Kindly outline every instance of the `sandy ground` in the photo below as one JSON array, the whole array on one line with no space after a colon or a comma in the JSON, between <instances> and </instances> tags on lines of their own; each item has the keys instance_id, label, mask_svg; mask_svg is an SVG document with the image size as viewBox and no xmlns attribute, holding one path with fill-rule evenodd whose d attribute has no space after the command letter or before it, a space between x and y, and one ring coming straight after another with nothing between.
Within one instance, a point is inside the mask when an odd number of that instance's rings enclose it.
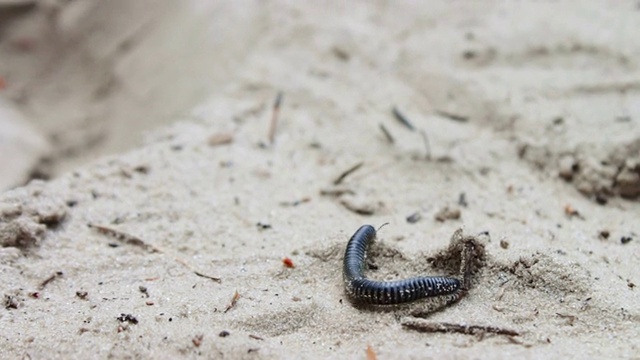
<instances>
[{"instance_id":1,"label":"sandy ground","mask_svg":"<svg viewBox=\"0 0 640 360\"><path fill-rule=\"evenodd\" d=\"M3 306L0 312L0 345L6 358L200 358L640 358L640 301L636 265L640 259L640 61L640 10L636 2L430 2L426 4L378 2L296 4L292 2L229 3L116 1L107 3L88 2L49 3L0 26L3 94L11 108L48 144L38 143L32 161L38 172L56 176L50 181L35 180L0 195L0 278ZM418 274L454 274L436 260L459 227L485 244L486 258L474 276L471 291L460 302L418 321L485 327L479 334L418 332L403 326L424 303L389 309L365 309L352 305L344 292L341 263L346 242L361 224L387 224L379 234L368 275L378 279L396 279ZM277 94L283 94L272 144L269 135ZM391 111L395 107L413 124L413 131L399 122ZM334 180L356 164L363 164L336 185ZM140 131L176 121L148 133L142 145ZM511 331L509 336L490 333L490 327ZM136 149L95 160L131 147ZM296 267L285 267L286 256Z\"/></svg>"}]
</instances>

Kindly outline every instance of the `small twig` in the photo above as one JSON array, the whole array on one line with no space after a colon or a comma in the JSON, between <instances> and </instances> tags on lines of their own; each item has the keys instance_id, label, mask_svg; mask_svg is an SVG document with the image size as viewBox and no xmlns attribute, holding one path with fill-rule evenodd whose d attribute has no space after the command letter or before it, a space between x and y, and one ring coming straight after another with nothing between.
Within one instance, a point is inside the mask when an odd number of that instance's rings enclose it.
<instances>
[{"instance_id":1,"label":"small twig","mask_svg":"<svg viewBox=\"0 0 640 360\"><path fill-rule=\"evenodd\" d=\"M347 189L323 189L320 191L320 195L325 196L339 197L346 194L354 195L355 194L353 190Z\"/></svg>"},{"instance_id":2,"label":"small twig","mask_svg":"<svg viewBox=\"0 0 640 360\"><path fill-rule=\"evenodd\" d=\"M431 158L431 154L430 143L427 134L425 130L421 130L420 133L423 139L425 147L426 154L425 157L428 160L432 159Z\"/></svg>"},{"instance_id":3,"label":"small twig","mask_svg":"<svg viewBox=\"0 0 640 360\"><path fill-rule=\"evenodd\" d=\"M486 334L493 334L511 336L520 336L520 333L516 331L493 326L471 325L467 325L447 323L442 323L428 322L417 320L407 320L401 324L406 328L420 332L431 333L458 333L468 335L477 335L482 336Z\"/></svg>"},{"instance_id":4,"label":"small twig","mask_svg":"<svg viewBox=\"0 0 640 360\"><path fill-rule=\"evenodd\" d=\"M261 341L265 339L261 337L256 335L250 334L249 333L249 337L256 340L261 340Z\"/></svg>"},{"instance_id":5,"label":"small twig","mask_svg":"<svg viewBox=\"0 0 640 360\"><path fill-rule=\"evenodd\" d=\"M198 276L201 277L209 279L220 283L222 280L219 278L207 275L194 270L193 269L193 273Z\"/></svg>"},{"instance_id":6,"label":"small twig","mask_svg":"<svg viewBox=\"0 0 640 360\"><path fill-rule=\"evenodd\" d=\"M469 206L468 205L466 198L466 194L465 192L461 192L459 195L458 200L458 205L465 207Z\"/></svg>"},{"instance_id":7,"label":"small twig","mask_svg":"<svg viewBox=\"0 0 640 360\"><path fill-rule=\"evenodd\" d=\"M558 313L555 314L559 317L567 320L567 324L571 326L573 326L576 320L578 319L577 316L564 314Z\"/></svg>"},{"instance_id":8,"label":"small twig","mask_svg":"<svg viewBox=\"0 0 640 360\"><path fill-rule=\"evenodd\" d=\"M520 345L526 348L528 348L532 347L532 344L526 343L523 342L513 337L509 336L506 337L506 338L509 343L517 345Z\"/></svg>"},{"instance_id":9,"label":"small twig","mask_svg":"<svg viewBox=\"0 0 640 360\"><path fill-rule=\"evenodd\" d=\"M345 171L333 181L333 185L338 185L349 175L357 170L362 166L364 165L364 162L360 162Z\"/></svg>"},{"instance_id":10,"label":"small twig","mask_svg":"<svg viewBox=\"0 0 640 360\"><path fill-rule=\"evenodd\" d=\"M229 144L233 142L233 135L228 133L216 133L209 137L208 142L209 145L213 147L213 146L224 145Z\"/></svg>"},{"instance_id":11,"label":"small twig","mask_svg":"<svg viewBox=\"0 0 640 360\"><path fill-rule=\"evenodd\" d=\"M460 122L467 122L470 118L467 116L450 113L445 111L437 110L436 109L436 114L449 119Z\"/></svg>"},{"instance_id":12,"label":"small twig","mask_svg":"<svg viewBox=\"0 0 640 360\"><path fill-rule=\"evenodd\" d=\"M392 112L395 118L406 127L411 131L415 131L416 129L414 126L408 119L405 115L401 113L397 107L393 107Z\"/></svg>"},{"instance_id":13,"label":"small twig","mask_svg":"<svg viewBox=\"0 0 640 360\"><path fill-rule=\"evenodd\" d=\"M395 142L394 138L393 137L383 124L379 124L379 127L385 136L387 140L390 144L394 144Z\"/></svg>"},{"instance_id":14,"label":"small twig","mask_svg":"<svg viewBox=\"0 0 640 360\"><path fill-rule=\"evenodd\" d=\"M274 103L273 108L270 126L269 133L269 138L270 144L273 144L275 139L275 134L277 127L278 120L280 108L280 106L282 102L283 97L283 93L279 92Z\"/></svg>"},{"instance_id":15,"label":"small twig","mask_svg":"<svg viewBox=\"0 0 640 360\"><path fill-rule=\"evenodd\" d=\"M102 234L107 235L116 239L120 241L125 244L136 246L141 248L152 253L157 252L161 252L159 249L153 246L146 243L141 239L135 236L129 234L106 226L89 223L87 226L95 229Z\"/></svg>"},{"instance_id":16,"label":"small twig","mask_svg":"<svg viewBox=\"0 0 640 360\"><path fill-rule=\"evenodd\" d=\"M286 201L280 202L281 207L282 206L292 206L294 207L307 202L311 201L311 198L309 197L304 197L304 198L297 200L289 202Z\"/></svg>"},{"instance_id":17,"label":"small twig","mask_svg":"<svg viewBox=\"0 0 640 360\"><path fill-rule=\"evenodd\" d=\"M339 202L348 210L359 215L369 216L375 214L376 210L371 204L365 203L356 203L348 199L344 199Z\"/></svg>"},{"instance_id":18,"label":"small twig","mask_svg":"<svg viewBox=\"0 0 640 360\"><path fill-rule=\"evenodd\" d=\"M63 272L62 271L58 271L46 279L39 285L39 289L42 290L50 283L57 278L62 276L63 274Z\"/></svg>"},{"instance_id":19,"label":"small twig","mask_svg":"<svg viewBox=\"0 0 640 360\"><path fill-rule=\"evenodd\" d=\"M196 270L189 264L183 260L178 258L174 258L176 259L174 260L183 265L197 276L209 279L217 282L220 283L223 281L219 278L204 274Z\"/></svg>"},{"instance_id":20,"label":"small twig","mask_svg":"<svg viewBox=\"0 0 640 360\"><path fill-rule=\"evenodd\" d=\"M225 314L227 312L235 306L237 302L240 297L240 295L237 290L236 290L229 305L228 305L224 311Z\"/></svg>"}]
</instances>

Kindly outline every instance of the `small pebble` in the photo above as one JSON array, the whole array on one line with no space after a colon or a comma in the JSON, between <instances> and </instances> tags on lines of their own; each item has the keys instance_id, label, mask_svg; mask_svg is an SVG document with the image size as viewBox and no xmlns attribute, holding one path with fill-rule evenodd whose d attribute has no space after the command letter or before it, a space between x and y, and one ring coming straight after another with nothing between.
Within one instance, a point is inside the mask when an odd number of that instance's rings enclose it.
<instances>
[{"instance_id":1,"label":"small pebble","mask_svg":"<svg viewBox=\"0 0 640 360\"><path fill-rule=\"evenodd\" d=\"M407 217L406 220L407 222L412 224L418 222L421 218L422 217L420 213L419 212L415 212Z\"/></svg>"}]
</instances>

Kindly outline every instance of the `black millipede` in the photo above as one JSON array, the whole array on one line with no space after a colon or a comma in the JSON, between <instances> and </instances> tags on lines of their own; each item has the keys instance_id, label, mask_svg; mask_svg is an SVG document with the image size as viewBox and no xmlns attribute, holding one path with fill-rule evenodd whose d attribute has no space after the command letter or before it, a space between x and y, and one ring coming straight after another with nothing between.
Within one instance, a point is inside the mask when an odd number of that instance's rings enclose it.
<instances>
[{"instance_id":1,"label":"black millipede","mask_svg":"<svg viewBox=\"0 0 640 360\"><path fill-rule=\"evenodd\" d=\"M455 278L439 276L420 276L407 279L390 281L379 281L367 279L364 274L367 251L376 236L376 229L370 225L363 225L355 233L348 242L344 257L343 274L347 294L354 302L375 305L397 305L411 302L425 298L446 295L452 296L451 302L457 301L465 291L463 282Z\"/></svg>"}]
</instances>

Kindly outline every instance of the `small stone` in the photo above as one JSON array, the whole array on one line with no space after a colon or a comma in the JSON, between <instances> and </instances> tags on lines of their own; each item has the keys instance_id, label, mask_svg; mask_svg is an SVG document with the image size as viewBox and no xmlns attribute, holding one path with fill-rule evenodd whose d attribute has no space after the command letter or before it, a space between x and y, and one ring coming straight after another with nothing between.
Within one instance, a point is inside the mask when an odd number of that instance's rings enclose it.
<instances>
[{"instance_id":1,"label":"small stone","mask_svg":"<svg viewBox=\"0 0 640 360\"><path fill-rule=\"evenodd\" d=\"M566 155L561 158L558 165L559 171L559 176L565 180L570 181L573 179L574 173L578 170L578 166L574 157L570 155Z\"/></svg>"},{"instance_id":2,"label":"small stone","mask_svg":"<svg viewBox=\"0 0 640 360\"><path fill-rule=\"evenodd\" d=\"M443 222L447 220L455 220L460 219L461 215L461 211L457 208L453 208L445 207L439 211L435 216L435 220L441 222Z\"/></svg>"}]
</instances>

